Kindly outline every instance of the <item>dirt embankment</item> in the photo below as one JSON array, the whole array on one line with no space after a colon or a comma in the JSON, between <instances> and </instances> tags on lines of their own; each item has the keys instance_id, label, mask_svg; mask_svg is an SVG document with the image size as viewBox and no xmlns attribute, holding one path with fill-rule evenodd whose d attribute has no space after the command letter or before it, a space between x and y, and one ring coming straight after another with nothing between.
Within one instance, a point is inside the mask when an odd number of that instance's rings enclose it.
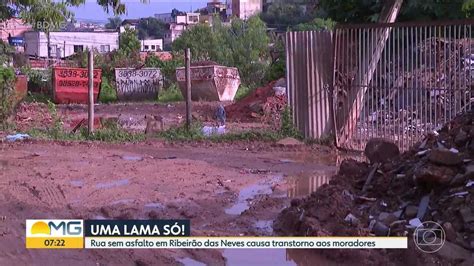
<instances>
[{"instance_id":1,"label":"dirt embankment","mask_svg":"<svg viewBox=\"0 0 474 266\"><path fill-rule=\"evenodd\" d=\"M390 265L426 265L430 264L453 265L474 265L474 251L474 112L457 117L449 123L439 132L435 132L416 145L412 149L389 162L368 164L350 160L342 163L339 173L326 185L302 200L293 200L290 207L282 211L274 224L275 230L282 235L343 236L408 236L409 249L393 251L384 250L322 251L320 252L334 260L341 262L356 260L363 264ZM428 221L436 222L441 228L434 224L424 224L424 229L444 231L446 240L439 251L429 254L418 249L413 238L415 229L421 224ZM366 181L370 175L374 179L370 182ZM437 238L443 237L440 233Z\"/></svg>"}]
</instances>

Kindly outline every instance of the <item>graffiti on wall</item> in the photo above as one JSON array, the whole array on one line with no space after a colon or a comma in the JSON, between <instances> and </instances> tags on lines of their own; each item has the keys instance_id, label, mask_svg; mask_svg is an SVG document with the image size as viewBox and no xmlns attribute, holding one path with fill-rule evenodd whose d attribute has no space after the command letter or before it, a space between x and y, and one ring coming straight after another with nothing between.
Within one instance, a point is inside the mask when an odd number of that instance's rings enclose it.
<instances>
[{"instance_id":1,"label":"graffiti on wall","mask_svg":"<svg viewBox=\"0 0 474 266\"><path fill-rule=\"evenodd\" d=\"M127 68L116 68L115 71L117 95L120 100L125 100L132 99L136 100L141 99L143 100L148 99L155 99L157 96L162 86L162 77L160 69L156 68L133 69Z\"/></svg>"}]
</instances>

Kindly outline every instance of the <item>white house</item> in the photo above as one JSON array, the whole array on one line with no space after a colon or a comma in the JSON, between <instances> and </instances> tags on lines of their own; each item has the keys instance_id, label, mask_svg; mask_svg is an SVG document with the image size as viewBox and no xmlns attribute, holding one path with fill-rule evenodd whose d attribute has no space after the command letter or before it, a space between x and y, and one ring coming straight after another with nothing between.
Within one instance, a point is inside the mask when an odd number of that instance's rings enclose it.
<instances>
[{"instance_id":1,"label":"white house","mask_svg":"<svg viewBox=\"0 0 474 266\"><path fill-rule=\"evenodd\" d=\"M100 32L96 31L92 32L63 32L50 32L50 57L62 58L70 56L77 52L83 51L87 49L95 48L101 53L105 53L119 48L119 33L117 32L106 31ZM24 36L25 42L25 54L32 56L44 57L48 57L48 40L46 34L43 32L26 32Z\"/></svg>"},{"instance_id":2,"label":"white house","mask_svg":"<svg viewBox=\"0 0 474 266\"><path fill-rule=\"evenodd\" d=\"M147 40L140 40L141 44L141 51L144 52L151 52L162 51L163 49L163 39L149 39Z\"/></svg>"},{"instance_id":3,"label":"white house","mask_svg":"<svg viewBox=\"0 0 474 266\"><path fill-rule=\"evenodd\" d=\"M200 13L187 13L184 15L179 15L175 17L175 19L174 23L178 24L182 24L191 25L198 24L199 22Z\"/></svg>"}]
</instances>

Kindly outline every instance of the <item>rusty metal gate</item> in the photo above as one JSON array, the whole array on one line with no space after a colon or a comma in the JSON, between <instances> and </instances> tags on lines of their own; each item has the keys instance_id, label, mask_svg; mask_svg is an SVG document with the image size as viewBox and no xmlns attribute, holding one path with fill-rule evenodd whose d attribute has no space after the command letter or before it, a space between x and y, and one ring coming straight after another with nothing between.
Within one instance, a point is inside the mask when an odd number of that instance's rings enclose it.
<instances>
[{"instance_id":1,"label":"rusty metal gate","mask_svg":"<svg viewBox=\"0 0 474 266\"><path fill-rule=\"evenodd\" d=\"M460 112L470 110L472 105L474 66L474 44L472 37L474 20L441 23L403 23L338 26L334 33L334 79L333 83L336 141L339 147L356 150L362 150L369 138L382 137L395 141L402 150L406 150L429 132L438 129Z\"/></svg>"},{"instance_id":2,"label":"rusty metal gate","mask_svg":"<svg viewBox=\"0 0 474 266\"><path fill-rule=\"evenodd\" d=\"M323 138L329 135L333 128L331 106L333 105L330 90L332 86L333 70L333 56L332 31L306 31L304 32L289 32L285 34L286 52L287 84L289 105L291 106L294 120L296 126L303 134L305 138L316 139Z\"/></svg>"}]
</instances>

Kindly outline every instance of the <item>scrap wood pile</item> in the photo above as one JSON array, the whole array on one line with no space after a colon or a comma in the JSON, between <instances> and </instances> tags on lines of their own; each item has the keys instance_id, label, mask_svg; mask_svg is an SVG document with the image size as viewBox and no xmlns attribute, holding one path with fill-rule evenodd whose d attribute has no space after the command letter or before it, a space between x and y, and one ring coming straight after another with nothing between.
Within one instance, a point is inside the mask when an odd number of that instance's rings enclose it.
<instances>
[{"instance_id":1,"label":"scrap wood pile","mask_svg":"<svg viewBox=\"0 0 474 266\"><path fill-rule=\"evenodd\" d=\"M18 105L14 119L17 131L22 132L26 131L33 128L44 129L50 127L53 123L53 118L46 104L42 103L35 102L31 103L23 102Z\"/></svg>"},{"instance_id":2,"label":"scrap wood pile","mask_svg":"<svg viewBox=\"0 0 474 266\"><path fill-rule=\"evenodd\" d=\"M369 262L386 265L403 263L409 265L435 263L442 265L474 265L474 112L470 112L457 117L437 132L432 133L406 153L399 155L397 145L385 140L373 139L367 144L365 153L371 164L348 160L343 162L338 173L331 181L304 199L293 199L290 207L282 211L274 224L274 229L282 235L341 236L408 236L409 249L396 251L366 250L340 251L326 254L336 260L349 257L362 259L362 264ZM438 239L442 239L444 229L445 242L440 250L431 254L420 252L414 242L416 227L435 232ZM426 224L429 220L438 224Z\"/></svg>"},{"instance_id":3,"label":"scrap wood pile","mask_svg":"<svg viewBox=\"0 0 474 266\"><path fill-rule=\"evenodd\" d=\"M282 78L281 80L271 82L265 86L256 89L246 97L235 103L226 107L226 112L229 119L234 121L247 122L260 121L266 123L273 123L277 128L281 120L280 115L287 104L287 98L285 93L277 90L283 88L285 82Z\"/></svg>"}]
</instances>

